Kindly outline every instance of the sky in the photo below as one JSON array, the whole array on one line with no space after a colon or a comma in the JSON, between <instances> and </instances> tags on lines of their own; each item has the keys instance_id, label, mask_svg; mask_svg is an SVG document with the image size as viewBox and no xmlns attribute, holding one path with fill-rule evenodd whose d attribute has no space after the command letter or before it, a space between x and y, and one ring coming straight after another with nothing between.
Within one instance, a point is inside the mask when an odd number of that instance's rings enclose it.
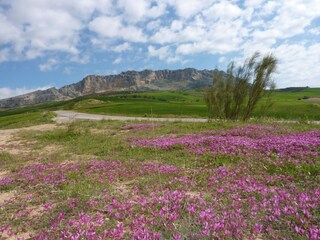
<instances>
[{"instance_id":1,"label":"sky","mask_svg":"<svg viewBox=\"0 0 320 240\"><path fill-rule=\"evenodd\" d=\"M181 69L191 67L199 69L225 69L232 60L239 64L256 51L266 54L271 53L280 61L274 79L278 88L298 86L320 87L320 0L149 0L0 0L0 99L18 95L36 90L62 86L80 81L87 75L108 75L130 70L139 70Z\"/></svg>"}]
</instances>

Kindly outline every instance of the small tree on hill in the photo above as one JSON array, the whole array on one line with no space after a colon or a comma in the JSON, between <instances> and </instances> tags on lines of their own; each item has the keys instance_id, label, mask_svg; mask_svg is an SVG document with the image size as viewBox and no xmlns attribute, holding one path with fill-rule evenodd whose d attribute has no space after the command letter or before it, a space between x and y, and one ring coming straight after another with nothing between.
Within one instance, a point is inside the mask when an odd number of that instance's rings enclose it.
<instances>
[{"instance_id":1,"label":"small tree on hill","mask_svg":"<svg viewBox=\"0 0 320 240\"><path fill-rule=\"evenodd\" d=\"M268 99L270 99L271 90L275 88L275 85L272 79L272 74L275 72L277 64L277 59L271 54L265 55L260 60L260 53L256 52L249 58L245 62L242 66L236 68L234 63L232 61L228 66L226 75L218 71L215 72L213 78L213 86L205 92L205 99L208 109L208 117L211 118L215 116L220 118L231 119L236 119L241 118L246 121L251 115L258 101L268 93ZM271 105L267 104L266 107Z\"/></svg>"}]
</instances>

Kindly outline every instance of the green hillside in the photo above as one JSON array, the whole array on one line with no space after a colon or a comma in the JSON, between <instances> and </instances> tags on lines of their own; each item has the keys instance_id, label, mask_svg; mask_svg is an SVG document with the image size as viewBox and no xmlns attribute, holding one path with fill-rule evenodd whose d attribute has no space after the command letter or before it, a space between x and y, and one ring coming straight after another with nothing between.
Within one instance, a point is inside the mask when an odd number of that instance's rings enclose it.
<instances>
[{"instance_id":1,"label":"green hillside","mask_svg":"<svg viewBox=\"0 0 320 240\"><path fill-rule=\"evenodd\" d=\"M203 91L182 91L180 92L154 92L132 93L124 93L102 94L83 97L63 102L50 103L0 111L0 127L10 127L22 125L28 125L34 122L48 122L48 112L61 109L66 110L71 110L88 113L118 115L132 116L177 117L198 117L205 118L207 115L207 109L203 97ZM320 88L310 88L278 90L273 94L273 106L266 112L263 108L265 100L261 100L254 113L254 117L268 117L284 119L289 119L320 120L320 100L315 98L320 98Z\"/></svg>"}]
</instances>

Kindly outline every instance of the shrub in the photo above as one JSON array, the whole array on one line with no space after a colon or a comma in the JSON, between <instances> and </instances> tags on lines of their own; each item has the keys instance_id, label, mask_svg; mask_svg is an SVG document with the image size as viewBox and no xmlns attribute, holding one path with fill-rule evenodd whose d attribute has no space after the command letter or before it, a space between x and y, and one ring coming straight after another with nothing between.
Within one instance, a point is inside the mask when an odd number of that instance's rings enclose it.
<instances>
[{"instance_id":1,"label":"shrub","mask_svg":"<svg viewBox=\"0 0 320 240\"><path fill-rule=\"evenodd\" d=\"M266 55L259 61L260 55L257 51L253 56L247 59L243 65L237 68L233 62L229 64L226 76L222 72L216 71L213 77L213 86L205 92L205 100L208 107L208 117L211 118L214 116L221 118L232 119L238 119L240 116L243 120L247 120L251 115L257 103L262 97L267 95L267 103L265 107L266 109L271 106L271 102L270 93L276 88L271 76L276 71L277 59L271 54Z\"/></svg>"}]
</instances>

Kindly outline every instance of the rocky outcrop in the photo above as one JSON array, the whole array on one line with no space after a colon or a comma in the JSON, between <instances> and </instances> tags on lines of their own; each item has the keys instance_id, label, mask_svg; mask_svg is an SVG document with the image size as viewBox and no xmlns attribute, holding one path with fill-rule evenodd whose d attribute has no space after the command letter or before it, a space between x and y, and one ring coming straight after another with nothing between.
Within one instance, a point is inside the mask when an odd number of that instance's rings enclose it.
<instances>
[{"instance_id":1,"label":"rocky outcrop","mask_svg":"<svg viewBox=\"0 0 320 240\"><path fill-rule=\"evenodd\" d=\"M53 88L41 91L41 90L19 96L6 99L0 101L0 108L10 108L34 104L44 103L54 101L62 101L78 97L97 93L121 91L126 91L130 90L135 91L160 90L175 90L198 89L205 88L211 85L213 73L218 70L198 70L191 68L176 70L163 70L155 71L149 70L139 71L129 71L121 73L117 75L98 76L94 75L90 75L86 77L80 82L65 86L59 89Z\"/></svg>"},{"instance_id":2,"label":"rocky outcrop","mask_svg":"<svg viewBox=\"0 0 320 240\"><path fill-rule=\"evenodd\" d=\"M15 97L0 100L0 108L13 108L22 106L27 105L44 103L54 101L62 101L70 99L70 98L61 94L58 89L57 89L53 87L45 90L40 90L30 93L22 95Z\"/></svg>"}]
</instances>

